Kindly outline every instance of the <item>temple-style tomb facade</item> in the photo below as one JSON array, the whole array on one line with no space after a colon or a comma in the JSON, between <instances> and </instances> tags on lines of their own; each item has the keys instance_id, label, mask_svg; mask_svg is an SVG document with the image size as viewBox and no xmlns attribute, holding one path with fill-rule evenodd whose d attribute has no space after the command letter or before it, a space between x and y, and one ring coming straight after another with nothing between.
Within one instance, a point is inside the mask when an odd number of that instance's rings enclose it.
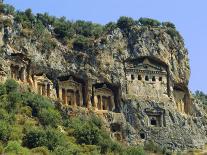
<instances>
[{"instance_id":1,"label":"temple-style tomb facade","mask_svg":"<svg viewBox=\"0 0 207 155\"><path fill-rule=\"evenodd\" d=\"M167 65L155 59L154 59L147 57L141 57L141 58L130 60L126 62L126 73L127 89L127 93L133 95L137 96L141 98L153 98L157 99L164 98L168 97L168 80Z\"/></svg>"},{"instance_id":2,"label":"temple-style tomb facade","mask_svg":"<svg viewBox=\"0 0 207 155\"><path fill-rule=\"evenodd\" d=\"M97 84L95 85L94 86L94 106L95 110L102 110L113 111L115 108L114 95L113 91L109 88L108 88L106 84L102 84L102 85Z\"/></svg>"},{"instance_id":3,"label":"temple-style tomb facade","mask_svg":"<svg viewBox=\"0 0 207 155\"><path fill-rule=\"evenodd\" d=\"M154 108L152 109L148 108L146 109L145 110L146 115L147 113L148 119L148 126L157 127L161 127L165 126L165 120L164 118L165 110L160 108Z\"/></svg>"},{"instance_id":4,"label":"temple-style tomb facade","mask_svg":"<svg viewBox=\"0 0 207 155\"><path fill-rule=\"evenodd\" d=\"M76 79L72 76L69 76L69 78L63 79L60 78L58 82L58 96L60 100L65 105L70 105L75 107L76 106L83 106L83 97L82 84L75 80Z\"/></svg>"},{"instance_id":5,"label":"temple-style tomb facade","mask_svg":"<svg viewBox=\"0 0 207 155\"><path fill-rule=\"evenodd\" d=\"M53 83L47 78L45 74L41 75L34 75L33 82L35 92L43 96L52 97L53 92L52 94Z\"/></svg>"},{"instance_id":6,"label":"temple-style tomb facade","mask_svg":"<svg viewBox=\"0 0 207 155\"><path fill-rule=\"evenodd\" d=\"M25 57L26 56L20 53L14 53L12 54L11 55L10 67L11 73L11 78L12 78L18 81L26 82L27 80L27 74L29 62L29 59Z\"/></svg>"}]
</instances>

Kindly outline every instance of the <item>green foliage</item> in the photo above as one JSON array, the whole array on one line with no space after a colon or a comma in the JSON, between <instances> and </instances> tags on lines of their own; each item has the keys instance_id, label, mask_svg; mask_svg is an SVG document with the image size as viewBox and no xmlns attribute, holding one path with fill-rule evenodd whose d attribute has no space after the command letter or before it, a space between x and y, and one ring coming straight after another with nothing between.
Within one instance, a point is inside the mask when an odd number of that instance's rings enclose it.
<instances>
[{"instance_id":1,"label":"green foliage","mask_svg":"<svg viewBox=\"0 0 207 155\"><path fill-rule=\"evenodd\" d=\"M173 23L169 22L164 22L163 21L162 26L170 28L176 29L175 25Z\"/></svg>"},{"instance_id":2,"label":"green foliage","mask_svg":"<svg viewBox=\"0 0 207 155\"><path fill-rule=\"evenodd\" d=\"M142 147L136 146L138 147L130 147L125 150L123 154L124 155L145 155L144 149Z\"/></svg>"},{"instance_id":3,"label":"green foliage","mask_svg":"<svg viewBox=\"0 0 207 155\"><path fill-rule=\"evenodd\" d=\"M74 137L78 140L76 141L80 144L94 145L96 144L100 141L99 139L100 137L100 133L98 127L91 123L85 123L82 125L78 128L77 127L74 133Z\"/></svg>"},{"instance_id":4,"label":"green foliage","mask_svg":"<svg viewBox=\"0 0 207 155\"><path fill-rule=\"evenodd\" d=\"M50 151L45 147L36 147L38 148L33 148L31 151L31 153L37 155L35 154L40 155L50 155Z\"/></svg>"},{"instance_id":5,"label":"green foliage","mask_svg":"<svg viewBox=\"0 0 207 155\"><path fill-rule=\"evenodd\" d=\"M38 116L38 112L45 108L45 109L54 108L54 104L53 106L50 101L47 99L43 97L42 96L27 92L27 93L22 94L23 103L27 106L31 107L32 109L32 115L36 117Z\"/></svg>"},{"instance_id":6,"label":"green foliage","mask_svg":"<svg viewBox=\"0 0 207 155\"><path fill-rule=\"evenodd\" d=\"M117 24L114 22L109 22L109 23L105 25L104 30L107 32L109 32L117 28Z\"/></svg>"},{"instance_id":7,"label":"green foliage","mask_svg":"<svg viewBox=\"0 0 207 155\"><path fill-rule=\"evenodd\" d=\"M198 90L196 91L195 92L193 95L196 99L200 100L204 105L207 105L207 95L203 92Z\"/></svg>"},{"instance_id":8,"label":"green foliage","mask_svg":"<svg viewBox=\"0 0 207 155\"><path fill-rule=\"evenodd\" d=\"M26 148L23 148L19 142L15 141L9 141L5 149L5 153L11 154L10 153L25 155L30 155L30 151Z\"/></svg>"},{"instance_id":9,"label":"green foliage","mask_svg":"<svg viewBox=\"0 0 207 155\"><path fill-rule=\"evenodd\" d=\"M145 150L156 153L162 153L163 152L162 148L161 148L155 143L151 140L150 140L146 142L144 146L144 150Z\"/></svg>"},{"instance_id":10,"label":"green foliage","mask_svg":"<svg viewBox=\"0 0 207 155\"><path fill-rule=\"evenodd\" d=\"M74 41L73 44L73 48L76 50L85 50L93 46L93 42L89 39L81 35L82 36L78 36Z\"/></svg>"},{"instance_id":11,"label":"green foliage","mask_svg":"<svg viewBox=\"0 0 207 155\"><path fill-rule=\"evenodd\" d=\"M127 33L132 26L135 25L135 22L132 18L123 16L119 18L117 22L117 26L126 33Z\"/></svg>"},{"instance_id":12,"label":"green foliage","mask_svg":"<svg viewBox=\"0 0 207 155\"><path fill-rule=\"evenodd\" d=\"M45 131L45 130L37 128L33 128L26 132L25 136L23 138L23 145L29 148L34 148L38 147L43 146L45 145L47 141L47 137Z\"/></svg>"},{"instance_id":13,"label":"green foliage","mask_svg":"<svg viewBox=\"0 0 207 155\"><path fill-rule=\"evenodd\" d=\"M45 146L50 150L54 150L57 146L64 146L66 141L64 137L61 133L57 131L52 128L43 129L39 128L33 128L28 130L23 138L23 145L29 148L33 148Z\"/></svg>"},{"instance_id":14,"label":"green foliage","mask_svg":"<svg viewBox=\"0 0 207 155\"><path fill-rule=\"evenodd\" d=\"M5 109L1 108L0 111L0 120L4 120L8 121L9 117L9 115L7 111Z\"/></svg>"},{"instance_id":15,"label":"green foliage","mask_svg":"<svg viewBox=\"0 0 207 155\"><path fill-rule=\"evenodd\" d=\"M76 34L82 35L86 37L91 37L93 36L97 38L98 37L102 34L103 30L103 27L101 25L92 23L93 22L88 22L80 20L76 21L74 24L74 28L76 32Z\"/></svg>"},{"instance_id":16,"label":"green foliage","mask_svg":"<svg viewBox=\"0 0 207 155\"><path fill-rule=\"evenodd\" d=\"M11 134L11 128L8 122L1 120L0 121L0 140L6 142L8 141Z\"/></svg>"},{"instance_id":17,"label":"green foliage","mask_svg":"<svg viewBox=\"0 0 207 155\"><path fill-rule=\"evenodd\" d=\"M6 93L6 89L5 85L1 84L0 85L0 96L7 94Z\"/></svg>"},{"instance_id":18,"label":"green foliage","mask_svg":"<svg viewBox=\"0 0 207 155\"><path fill-rule=\"evenodd\" d=\"M11 14L9 15L14 15L15 13L15 8L13 6L6 4L4 4L4 13L8 15Z\"/></svg>"},{"instance_id":19,"label":"green foliage","mask_svg":"<svg viewBox=\"0 0 207 155\"><path fill-rule=\"evenodd\" d=\"M147 18L140 18L138 22L143 26L153 26L157 27L161 25L161 24L158 20Z\"/></svg>"},{"instance_id":20,"label":"green foliage","mask_svg":"<svg viewBox=\"0 0 207 155\"><path fill-rule=\"evenodd\" d=\"M71 22L70 21L66 21L65 18L61 18L60 20L56 20L54 27L54 32L56 37L61 40L65 38L72 38L75 33L75 31L73 27Z\"/></svg>"},{"instance_id":21,"label":"green foliage","mask_svg":"<svg viewBox=\"0 0 207 155\"><path fill-rule=\"evenodd\" d=\"M47 126L49 126L56 127L56 126L61 124L61 122L62 122L60 113L58 111L51 108L47 108L49 109L40 109L42 110L38 113L38 117L42 125Z\"/></svg>"},{"instance_id":22,"label":"green foliage","mask_svg":"<svg viewBox=\"0 0 207 155\"><path fill-rule=\"evenodd\" d=\"M17 92L18 87L18 83L14 80L12 79L8 79L7 81L6 79L5 85L7 94L8 93L13 92Z\"/></svg>"},{"instance_id":23,"label":"green foliage","mask_svg":"<svg viewBox=\"0 0 207 155\"><path fill-rule=\"evenodd\" d=\"M19 92L10 92L8 95L8 100L6 101L8 101L6 105L5 106L6 110L10 111L8 112L14 111L18 111L20 107L21 101L21 96Z\"/></svg>"}]
</instances>

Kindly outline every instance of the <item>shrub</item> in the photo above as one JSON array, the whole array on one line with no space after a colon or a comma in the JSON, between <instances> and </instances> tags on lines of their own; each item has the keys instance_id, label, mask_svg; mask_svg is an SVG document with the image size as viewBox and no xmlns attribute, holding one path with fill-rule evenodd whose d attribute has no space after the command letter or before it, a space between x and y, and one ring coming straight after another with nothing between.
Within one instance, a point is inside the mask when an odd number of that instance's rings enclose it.
<instances>
[{"instance_id":1,"label":"shrub","mask_svg":"<svg viewBox=\"0 0 207 155\"><path fill-rule=\"evenodd\" d=\"M14 112L18 111L21 105L20 101L21 103L21 94L17 92L12 92L8 94L8 101L6 105L5 106L6 110L9 110L7 111L12 112L13 111Z\"/></svg>"},{"instance_id":2,"label":"shrub","mask_svg":"<svg viewBox=\"0 0 207 155\"><path fill-rule=\"evenodd\" d=\"M32 154L37 155L35 154L42 155L50 155L50 151L45 147L36 147L38 148L33 148L31 151Z\"/></svg>"},{"instance_id":3,"label":"shrub","mask_svg":"<svg viewBox=\"0 0 207 155\"><path fill-rule=\"evenodd\" d=\"M135 25L135 22L132 18L123 16L119 18L117 22L117 26L126 33L128 32L133 25Z\"/></svg>"},{"instance_id":4,"label":"shrub","mask_svg":"<svg viewBox=\"0 0 207 155\"><path fill-rule=\"evenodd\" d=\"M45 146L46 147L50 150L56 150L54 149L58 146L64 146L66 141L63 135L59 132L51 128L47 128L46 130L38 128L33 128L28 130L23 138L23 145L28 147L29 148L33 148Z\"/></svg>"},{"instance_id":5,"label":"shrub","mask_svg":"<svg viewBox=\"0 0 207 155\"><path fill-rule=\"evenodd\" d=\"M23 106L25 107L21 107L20 112L20 113L29 117L33 116L32 115L32 108L28 106Z\"/></svg>"},{"instance_id":6,"label":"shrub","mask_svg":"<svg viewBox=\"0 0 207 155\"><path fill-rule=\"evenodd\" d=\"M43 109L38 113L38 117L42 125L46 126L50 125L49 126L55 127L61 124L62 120L61 121L61 116L59 112L60 111L55 110L51 108L47 109Z\"/></svg>"},{"instance_id":7,"label":"shrub","mask_svg":"<svg viewBox=\"0 0 207 155\"><path fill-rule=\"evenodd\" d=\"M7 4L3 4L4 6L4 14L10 15L8 14L14 15L15 13L15 8L12 6Z\"/></svg>"},{"instance_id":8,"label":"shrub","mask_svg":"<svg viewBox=\"0 0 207 155\"><path fill-rule=\"evenodd\" d=\"M83 125L78 128L76 128L74 132L74 137L77 139L77 143L81 144L94 145L98 143L100 138L100 134L99 130L94 124L90 123L84 123Z\"/></svg>"},{"instance_id":9,"label":"shrub","mask_svg":"<svg viewBox=\"0 0 207 155\"><path fill-rule=\"evenodd\" d=\"M2 143L0 141L0 154L3 154L4 152L4 148Z\"/></svg>"},{"instance_id":10,"label":"shrub","mask_svg":"<svg viewBox=\"0 0 207 155\"><path fill-rule=\"evenodd\" d=\"M83 36L79 36L74 40L73 44L73 48L76 50L86 50L91 47L93 46L93 44L91 40Z\"/></svg>"},{"instance_id":11,"label":"shrub","mask_svg":"<svg viewBox=\"0 0 207 155\"><path fill-rule=\"evenodd\" d=\"M193 94L195 98L199 100L205 105L207 105L207 96L204 92L200 91L196 90L198 91L194 91L196 92Z\"/></svg>"},{"instance_id":12,"label":"shrub","mask_svg":"<svg viewBox=\"0 0 207 155\"><path fill-rule=\"evenodd\" d=\"M7 142L8 141L11 134L11 127L10 126L6 121L0 120L0 140L1 140L5 142Z\"/></svg>"},{"instance_id":13,"label":"shrub","mask_svg":"<svg viewBox=\"0 0 207 155\"><path fill-rule=\"evenodd\" d=\"M74 28L76 32L76 34L85 36L86 37L98 37L102 34L103 30L103 26L102 26L98 24L93 24L95 23L79 20L77 20L74 24Z\"/></svg>"},{"instance_id":14,"label":"shrub","mask_svg":"<svg viewBox=\"0 0 207 155\"><path fill-rule=\"evenodd\" d=\"M112 31L117 28L117 24L113 22L109 22L109 23L105 25L104 30L108 32Z\"/></svg>"},{"instance_id":15,"label":"shrub","mask_svg":"<svg viewBox=\"0 0 207 155\"><path fill-rule=\"evenodd\" d=\"M177 31L173 28L168 28L166 31L166 33L170 35L171 38L175 38L176 37L181 38L180 34L177 32L179 31Z\"/></svg>"},{"instance_id":16,"label":"shrub","mask_svg":"<svg viewBox=\"0 0 207 155\"><path fill-rule=\"evenodd\" d=\"M176 29L175 25L173 23L169 22L164 22L163 21L162 26L166 27L170 27L171 28Z\"/></svg>"},{"instance_id":17,"label":"shrub","mask_svg":"<svg viewBox=\"0 0 207 155\"><path fill-rule=\"evenodd\" d=\"M72 26L72 23L68 21L65 21L65 18L62 18L62 20L60 19L59 21L58 19L54 26L54 32L56 36L58 39L67 38L72 38L72 37L75 33L75 31Z\"/></svg>"},{"instance_id":18,"label":"shrub","mask_svg":"<svg viewBox=\"0 0 207 155\"><path fill-rule=\"evenodd\" d=\"M14 92L16 92L18 88L18 84L15 80L11 79L7 79L9 80L6 80L5 85L7 93Z\"/></svg>"},{"instance_id":19,"label":"shrub","mask_svg":"<svg viewBox=\"0 0 207 155\"><path fill-rule=\"evenodd\" d=\"M42 111L40 110L46 108L54 108L54 105L52 105L51 101L50 101L47 99L39 95L32 93L26 92L28 93L24 93L22 96L23 101L24 105L28 106L32 108L32 115L36 117L37 115L38 117L38 111Z\"/></svg>"},{"instance_id":20,"label":"shrub","mask_svg":"<svg viewBox=\"0 0 207 155\"><path fill-rule=\"evenodd\" d=\"M6 94L6 90L5 85L1 84L0 85L0 96L1 96Z\"/></svg>"},{"instance_id":21,"label":"shrub","mask_svg":"<svg viewBox=\"0 0 207 155\"><path fill-rule=\"evenodd\" d=\"M38 128L33 128L28 131L26 133L23 138L23 145L29 148L34 148L38 147L43 146L46 144L47 140L46 132L42 129Z\"/></svg>"},{"instance_id":22,"label":"shrub","mask_svg":"<svg viewBox=\"0 0 207 155\"><path fill-rule=\"evenodd\" d=\"M22 139L23 135L22 130L23 132L23 127L20 125L12 125L11 129L10 140L17 140L17 141Z\"/></svg>"},{"instance_id":23,"label":"shrub","mask_svg":"<svg viewBox=\"0 0 207 155\"><path fill-rule=\"evenodd\" d=\"M158 153L162 153L162 149L155 143L151 140L150 140L146 142L144 146L144 149L151 152Z\"/></svg>"},{"instance_id":24,"label":"shrub","mask_svg":"<svg viewBox=\"0 0 207 155\"><path fill-rule=\"evenodd\" d=\"M9 119L9 115L7 111L5 109L1 108L0 111L0 120L3 120L8 121Z\"/></svg>"},{"instance_id":25,"label":"shrub","mask_svg":"<svg viewBox=\"0 0 207 155\"><path fill-rule=\"evenodd\" d=\"M123 155L145 155L145 153L142 147L131 147L127 148L124 152Z\"/></svg>"},{"instance_id":26,"label":"shrub","mask_svg":"<svg viewBox=\"0 0 207 155\"><path fill-rule=\"evenodd\" d=\"M160 22L154 19L146 18L140 18L139 21L140 24L144 26L159 26L162 24Z\"/></svg>"},{"instance_id":27,"label":"shrub","mask_svg":"<svg viewBox=\"0 0 207 155\"><path fill-rule=\"evenodd\" d=\"M5 153L10 153L19 154L26 155L30 155L30 153L28 149L22 147L20 143L16 141L9 141L5 149Z\"/></svg>"}]
</instances>

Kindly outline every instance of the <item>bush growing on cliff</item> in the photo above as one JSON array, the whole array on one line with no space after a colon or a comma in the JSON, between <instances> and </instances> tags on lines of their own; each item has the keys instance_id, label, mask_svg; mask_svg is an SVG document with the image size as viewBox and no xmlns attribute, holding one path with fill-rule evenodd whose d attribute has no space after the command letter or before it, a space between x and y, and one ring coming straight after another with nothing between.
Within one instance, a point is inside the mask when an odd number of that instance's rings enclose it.
<instances>
[{"instance_id":1,"label":"bush growing on cliff","mask_svg":"<svg viewBox=\"0 0 207 155\"><path fill-rule=\"evenodd\" d=\"M207 105L207 96L204 92L197 90L197 92L196 90L194 94L193 94L195 98L199 100L205 105Z\"/></svg>"},{"instance_id":2,"label":"bush growing on cliff","mask_svg":"<svg viewBox=\"0 0 207 155\"><path fill-rule=\"evenodd\" d=\"M147 18L140 18L138 21L141 25L146 26L153 26L157 27L161 25L161 24L158 20Z\"/></svg>"},{"instance_id":3,"label":"bush growing on cliff","mask_svg":"<svg viewBox=\"0 0 207 155\"><path fill-rule=\"evenodd\" d=\"M62 123L61 116L59 112L58 111L51 108L47 109L41 109L39 113L38 111L38 117L40 121L43 124L41 125L48 126L56 127Z\"/></svg>"},{"instance_id":4,"label":"bush growing on cliff","mask_svg":"<svg viewBox=\"0 0 207 155\"><path fill-rule=\"evenodd\" d=\"M127 33L132 26L135 25L135 22L132 18L123 16L119 18L117 22L117 26L126 33Z\"/></svg>"},{"instance_id":5,"label":"bush growing on cliff","mask_svg":"<svg viewBox=\"0 0 207 155\"><path fill-rule=\"evenodd\" d=\"M93 47L93 41L88 38L87 38L83 36L79 36L74 40L73 45L73 49L80 51L82 50L86 50L92 47Z\"/></svg>"},{"instance_id":6,"label":"bush growing on cliff","mask_svg":"<svg viewBox=\"0 0 207 155\"><path fill-rule=\"evenodd\" d=\"M162 26L166 27L170 27L171 28L176 29L175 25L173 23L169 22L164 22L163 21Z\"/></svg>"},{"instance_id":7,"label":"bush growing on cliff","mask_svg":"<svg viewBox=\"0 0 207 155\"><path fill-rule=\"evenodd\" d=\"M137 147L139 146L135 147L130 147L125 150L123 154L124 155L145 155L144 149L141 147Z\"/></svg>"}]
</instances>

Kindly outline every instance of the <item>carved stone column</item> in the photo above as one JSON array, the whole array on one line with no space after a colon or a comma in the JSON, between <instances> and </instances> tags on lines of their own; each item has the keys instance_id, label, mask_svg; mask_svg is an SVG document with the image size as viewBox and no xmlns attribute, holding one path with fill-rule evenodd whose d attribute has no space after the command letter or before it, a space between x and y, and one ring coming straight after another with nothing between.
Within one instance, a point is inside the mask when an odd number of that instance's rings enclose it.
<instances>
[{"instance_id":1,"label":"carved stone column","mask_svg":"<svg viewBox=\"0 0 207 155\"><path fill-rule=\"evenodd\" d=\"M77 106L76 99L76 90L74 90L73 93L73 107L76 107Z\"/></svg>"},{"instance_id":2,"label":"carved stone column","mask_svg":"<svg viewBox=\"0 0 207 155\"><path fill-rule=\"evenodd\" d=\"M68 90L66 88L65 90L64 103L66 105L68 105L68 96L67 98L68 94Z\"/></svg>"},{"instance_id":3,"label":"carved stone column","mask_svg":"<svg viewBox=\"0 0 207 155\"><path fill-rule=\"evenodd\" d=\"M103 110L103 100L101 94L100 97L100 107L101 109L99 110Z\"/></svg>"},{"instance_id":4,"label":"carved stone column","mask_svg":"<svg viewBox=\"0 0 207 155\"><path fill-rule=\"evenodd\" d=\"M111 105L112 109L109 110L113 110L111 111L115 110L115 109L114 96L111 96L110 99L111 104L112 106Z\"/></svg>"},{"instance_id":5,"label":"carved stone column","mask_svg":"<svg viewBox=\"0 0 207 155\"><path fill-rule=\"evenodd\" d=\"M98 105L98 98L95 94L94 99L94 109L97 110L98 110L97 103Z\"/></svg>"}]
</instances>

